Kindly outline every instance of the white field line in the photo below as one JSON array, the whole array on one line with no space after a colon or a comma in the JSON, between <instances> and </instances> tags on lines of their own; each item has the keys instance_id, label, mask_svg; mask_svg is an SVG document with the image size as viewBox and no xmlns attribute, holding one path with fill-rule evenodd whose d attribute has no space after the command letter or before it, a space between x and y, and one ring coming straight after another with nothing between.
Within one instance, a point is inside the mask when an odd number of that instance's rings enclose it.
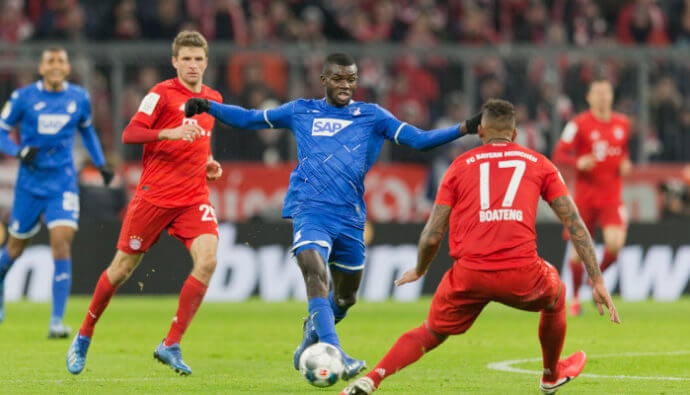
<instances>
[{"instance_id":1,"label":"white field line","mask_svg":"<svg viewBox=\"0 0 690 395\"><path fill-rule=\"evenodd\" d=\"M522 359L496 362L486 365L490 369L515 373L532 374L541 374L542 372L513 367L512 365L517 364L531 362L537 362L542 360L542 358L531 358L527 359ZM690 377L645 376L615 375L585 374L580 375L581 377L604 378L643 380L690 381ZM690 350L667 352L642 352L620 353L603 354L587 357L592 359L601 358L628 357L645 356L680 355L685 355L690 354Z\"/></svg>"}]
</instances>

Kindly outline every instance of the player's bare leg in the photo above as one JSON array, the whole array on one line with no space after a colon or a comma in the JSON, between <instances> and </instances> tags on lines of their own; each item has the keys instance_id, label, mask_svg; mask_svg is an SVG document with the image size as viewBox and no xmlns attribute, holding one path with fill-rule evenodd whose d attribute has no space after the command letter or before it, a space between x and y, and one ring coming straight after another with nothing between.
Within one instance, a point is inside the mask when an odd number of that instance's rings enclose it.
<instances>
[{"instance_id":1,"label":"player's bare leg","mask_svg":"<svg viewBox=\"0 0 690 395\"><path fill-rule=\"evenodd\" d=\"M334 266L330 266L330 271L333 284L333 289L329 294L329 301L334 312L335 324L339 322L346 316L348 309L352 307L356 302L357 298L357 293L361 283L362 275L362 271L351 273L345 272L340 270Z\"/></svg>"},{"instance_id":2,"label":"player's bare leg","mask_svg":"<svg viewBox=\"0 0 690 395\"><path fill-rule=\"evenodd\" d=\"M575 250L572 246L572 243L569 243L571 251L571 257L569 261L569 266L572 274L573 290L573 298L569 305L568 312L569 316L577 316L582 314L581 306L579 298L579 291L584 279L584 267L582 261Z\"/></svg>"},{"instance_id":3,"label":"player's bare leg","mask_svg":"<svg viewBox=\"0 0 690 395\"><path fill-rule=\"evenodd\" d=\"M86 356L96 324L118 287L128 279L141 261L143 257L144 253L134 254L128 254L122 251L118 250L110 265L101 275L97 283L87 314L83 323L68 350L66 359L68 371L73 374L78 374L84 369Z\"/></svg>"},{"instance_id":4,"label":"player's bare leg","mask_svg":"<svg viewBox=\"0 0 690 395\"><path fill-rule=\"evenodd\" d=\"M4 322L4 283L7 273L17 258L21 255L24 250L30 243L30 239L21 239L14 236L10 235L6 246L2 250L0 254L0 323Z\"/></svg>"},{"instance_id":5,"label":"player's bare leg","mask_svg":"<svg viewBox=\"0 0 690 395\"><path fill-rule=\"evenodd\" d=\"M50 321L48 338L66 338L70 336L71 332L71 328L64 325L63 320L67 301L71 287L71 247L75 232L74 228L70 226L55 226L49 229L50 242L54 263L54 271L52 289L52 312Z\"/></svg>"},{"instance_id":6,"label":"player's bare leg","mask_svg":"<svg viewBox=\"0 0 690 395\"><path fill-rule=\"evenodd\" d=\"M343 379L349 379L360 373L366 366L366 362L348 356L341 348L339 339L335 330L335 319L334 312L328 299L329 292L328 287L328 274L324 260L320 253L315 249L308 248L298 252L297 259L305 282L308 299L310 316L305 327L305 337L307 337L306 329L312 325L319 341L334 345L341 351L345 368ZM293 364L298 368L299 357L306 346L304 338L293 355Z\"/></svg>"},{"instance_id":7,"label":"player's bare leg","mask_svg":"<svg viewBox=\"0 0 690 395\"><path fill-rule=\"evenodd\" d=\"M185 332L201 304L211 278L215 270L217 262L216 251L217 253L218 236L211 234L204 234L195 238L190 247L190 251L193 261L193 269L184 284L180 293L178 308L167 336L154 351L154 357L161 362L168 365L177 373L184 375L192 374L191 368L183 361L179 344Z\"/></svg>"},{"instance_id":8,"label":"player's bare leg","mask_svg":"<svg viewBox=\"0 0 690 395\"><path fill-rule=\"evenodd\" d=\"M426 320L423 325L407 332L400 337L380 362L365 376L357 380L352 384L343 389L340 395L366 395L370 394L377 389L383 379L388 377L420 359L426 353L432 350L447 339L448 335L435 332L429 328Z\"/></svg>"},{"instance_id":9,"label":"player's bare leg","mask_svg":"<svg viewBox=\"0 0 690 395\"><path fill-rule=\"evenodd\" d=\"M601 271L603 272L617 260L619 251L621 250L625 243L627 235L627 228L624 226L615 226L611 225L603 228L603 235L605 247L604 257L603 258L600 267Z\"/></svg>"}]
</instances>

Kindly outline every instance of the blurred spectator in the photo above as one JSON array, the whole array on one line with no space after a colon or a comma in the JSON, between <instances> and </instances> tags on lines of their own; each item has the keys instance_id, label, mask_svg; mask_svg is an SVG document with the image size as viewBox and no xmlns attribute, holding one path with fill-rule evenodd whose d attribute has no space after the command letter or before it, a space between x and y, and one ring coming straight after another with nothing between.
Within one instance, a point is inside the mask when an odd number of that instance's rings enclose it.
<instances>
[{"instance_id":1,"label":"blurred spectator","mask_svg":"<svg viewBox=\"0 0 690 395\"><path fill-rule=\"evenodd\" d=\"M46 4L48 4L42 13L36 36L40 39L69 39L73 40L82 38L85 24L84 13L82 8L77 0L55 0Z\"/></svg>"},{"instance_id":2,"label":"blurred spectator","mask_svg":"<svg viewBox=\"0 0 690 395\"><path fill-rule=\"evenodd\" d=\"M183 10L179 0L156 0L155 14L148 17L144 17L142 24L142 29L143 37L149 39L169 40L177 34L181 29Z\"/></svg>"},{"instance_id":3,"label":"blurred spectator","mask_svg":"<svg viewBox=\"0 0 690 395\"><path fill-rule=\"evenodd\" d=\"M659 185L659 190L662 203L662 208L661 219L665 221L672 220L676 220L680 219L686 221L690 218L690 189L688 188L688 184L678 179L671 179Z\"/></svg>"},{"instance_id":4,"label":"blurred spectator","mask_svg":"<svg viewBox=\"0 0 690 395\"><path fill-rule=\"evenodd\" d=\"M675 84L674 79L670 76L664 76L656 85L650 99L651 109L651 115L653 123L657 128L658 137L662 145L662 149L661 160L670 161L684 160L683 154L685 150L683 146L683 134L680 129L680 121L679 112L683 104L683 99Z\"/></svg>"},{"instance_id":5,"label":"blurred spectator","mask_svg":"<svg viewBox=\"0 0 690 395\"><path fill-rule=\"evenodd\" d=\"M6 0L0 10L0 41L13 43L26 40L33 34L34 30L33 24L30 21L24 14L22 8L22 0Z\"/></svg>"},{"instance_id":6,"label":"blurred spectator","mask_svg":"<svg viewBox=\"0 0 690 395\"><path fill-rule=\"evenodd\" d=\"M622 9L618 17L617 24L617 32L620 42L626 44L633 44L666 45L668 42L665 19L664 15L659 7L655 4L653 0L634 0Z\"/></svg>"},{"instance_id":7,"label":"blurred spectator","mask_svg":"<svg viewBox=\"0 0 690 395\"><path fill-rule=\"evenodd\" d=\"M669 17L669 36L672 41L679 45L687 46L690 45L690 0L676 0L670 8Z\"/></svg>"}]
</instances>

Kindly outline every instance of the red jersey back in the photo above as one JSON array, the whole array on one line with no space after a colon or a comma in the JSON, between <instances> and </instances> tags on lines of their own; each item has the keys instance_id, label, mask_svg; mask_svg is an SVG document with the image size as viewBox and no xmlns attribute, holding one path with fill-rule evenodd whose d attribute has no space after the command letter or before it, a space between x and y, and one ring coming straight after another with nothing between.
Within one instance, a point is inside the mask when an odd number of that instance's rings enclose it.
<instances>
[{"instance_id":1,"label":"red jersey back","mask_svg":"<svg viewBox=\"0 0 690 395\"><path fill-rule=\"evenodd\" d=\"M135 123L151 129L169 129L178 127L185 123L197 123L204 131L200 137L193 142L181 140L165 140L144 144L143 170L136 193L148 202L160 207L180 207L193 205L208 199L209 192L206 181L206 165L208 157L211 152L210 145L211 133L215 119L207 113L197 115L191 118L184 118L184 105L189 98L200 97L215 101L222 102L220 93L203 85L200 93L195 93L184 87L178 79L174 78L160 83L153 87L142 101L137 113L133 117L129 124Z\"/></svg>"},{"instance_id":2,"label":"red jersey back","mask_svg":"<svg viewBox=\"0 0 690 395\"><path fill-rule=\"evenodd\" d=\"M625 115L613 112L608 122L599 121L589 110L580 114L567 124L563 132L557 149L570 151L574 151L577 158L591 153L596 159L596 166L589 171L576 171L575 198L579 206L601 207L608 206L620 206L622 202L622 178L619 171L619 167L622 161L629 157L628 145L629 137L629 120Z\"/></svg>"},{"instance_id":3,"label":"red jersey back","mask_svg":"<svg viewBox=\"0 0 690 395\"><path fill-rule=\"evenodd\" d=\"M467 152L456 159L446 173L439 189L435 203L451 206L449 239L450 255L462 266L478 270L501 270L531 264L537 261L535 222L539 197L543 197L548 202L569 192L555 166L545 156L513 143L494 143L484 145Z\"/></svg>"}]
</instances>

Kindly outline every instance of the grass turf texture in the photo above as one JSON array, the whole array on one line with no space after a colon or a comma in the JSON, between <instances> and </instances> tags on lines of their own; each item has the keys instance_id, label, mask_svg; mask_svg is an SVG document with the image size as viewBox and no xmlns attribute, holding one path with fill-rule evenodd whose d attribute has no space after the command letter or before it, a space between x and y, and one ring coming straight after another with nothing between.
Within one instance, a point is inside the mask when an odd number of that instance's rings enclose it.
<instances>
[{"instance_id":1,"label":"grass turf texture","mask_svg":"<svg viewBox=\"0 0 690 395\"><path fill-rule=\"evenodd\" d=\"M266 303L256 300L240 303L204 303L182 342L183 357L193 370L193 376L180 377L152 359L153 350L167 332L178 301L173 297L116 297L97 326L85 369L79 376L73 376L65 369L65 354L71 340L46 340L50 305L24 302L8 304L5 323L0 324L0 393L277 393L336 393L344 387L343 381L327 389L312 388L292 367L292 354L301 337L301 317L306 313L306 302ZM538 314L522 312L491 303L467 334L453 337L410 367L384 381L380 393L400 394L443 393L537 393L539 374L521 374L492 370L486 366L492 362L540 357L537 333ZM672 303L618 303L623 326L614 325L596 314L594 305L585 305L585 316L569 319L564 355L582 349L590 356L584 373L607 375L661 376L690 378L690 354L625 357L596 357L603 354L641 352L673 352L690 350L690 298ZM403 332L421 324L426 315L430 299L412 303L359 303L337 328L344 348L350 355L366 359L371 369ZM582 377L564 387L560 393L690 393L690 381L642 380ZM70 299L66 322L75 328L80 324L88 304L87 297ZM525 362L513 367L538 371L541 365L537 362Z\"/></svg>"}]
</instances>

